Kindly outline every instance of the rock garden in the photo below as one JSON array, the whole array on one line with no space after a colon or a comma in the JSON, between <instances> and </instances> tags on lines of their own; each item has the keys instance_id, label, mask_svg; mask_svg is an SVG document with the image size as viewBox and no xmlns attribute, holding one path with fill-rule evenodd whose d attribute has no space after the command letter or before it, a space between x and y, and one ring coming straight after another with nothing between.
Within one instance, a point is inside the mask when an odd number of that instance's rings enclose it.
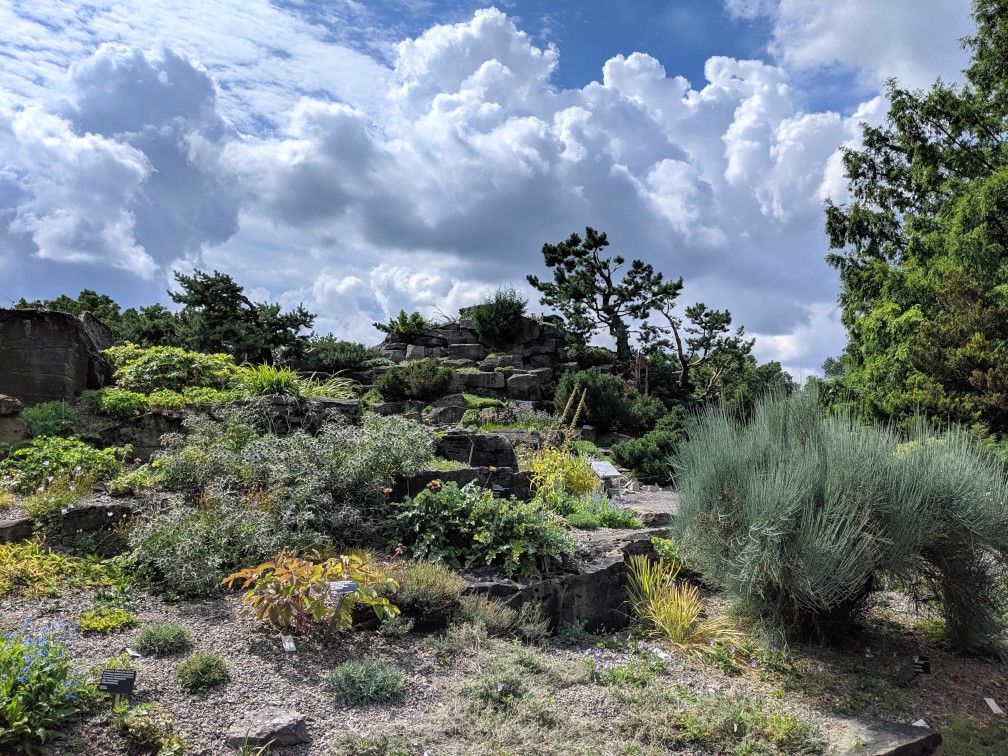
<instances>
[{"instance_id":1,"label":"rock garden","mask_svg":"<svg viewBox=\"0 0 1008 756\"><path fill-rule=\"evenodd\" d=\"M319 338L313 351L280 365L237 362L232 355L120 343L89 317L13 310L0 313L0 357L19 368L4 373L0 401L0 752L54 754L546 754L1005 753L1008 676L1004 659L1008 486L1003 468L962 433L900 432L822 413L814 390L767 396L740 410L724 402L672 407L640 375L614 369L605 350L571 349L562 320L530 317L507 292L436 325L402 312L376 348Z\"/></svg>"}]
</instances>

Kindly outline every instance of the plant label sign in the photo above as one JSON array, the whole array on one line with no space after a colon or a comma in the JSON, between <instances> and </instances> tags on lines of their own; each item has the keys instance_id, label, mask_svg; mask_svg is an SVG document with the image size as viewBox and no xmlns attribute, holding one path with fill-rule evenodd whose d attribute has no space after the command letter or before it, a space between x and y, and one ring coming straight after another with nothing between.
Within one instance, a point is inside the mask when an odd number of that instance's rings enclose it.
<instances>
[{"instance_id":1,"label":"plant label sign","mask_svg":"<svg viewBox=\"0 0 1008 756\"><path fill-rule=\"evenodd\" d=\"M353 580L341 580L339 581L331 581L329 584L331 596L336 597L353 594L357 593L357 582Z\"/></svg>"},{"instance_id":2,"label":"plant label sign","mask_svg":"<svg viewBox=\"0 0 1008 756\"><path fill-rule=\"evenodd\" d=\"M292 653L296 651L295 643L292 636L288 635L281 635L281 639L284 651L288 653Z\"/></svg>"},{"instance_id":3,"label":"plant label sign","mask_svg":"<svg viewBox=\"0 0 1008 756\"><path fill-rule=\"evenodd\" d=\"M102 670L100 679L97 690L101 692L117 695L128 695L132 693L134 687L137 674L136 670L127 670L106 669Z\"/></svg>"},{"instance_id":4,"label":"plant label sign","mask_svg":"<svg viewBox=\"0 0 1008 756\"><path fill-rule=\"evenodd\" d=\"M914 670L915 674L931 674L930 660L928 656L913 656Z\"/></svg>"}]
</instances>

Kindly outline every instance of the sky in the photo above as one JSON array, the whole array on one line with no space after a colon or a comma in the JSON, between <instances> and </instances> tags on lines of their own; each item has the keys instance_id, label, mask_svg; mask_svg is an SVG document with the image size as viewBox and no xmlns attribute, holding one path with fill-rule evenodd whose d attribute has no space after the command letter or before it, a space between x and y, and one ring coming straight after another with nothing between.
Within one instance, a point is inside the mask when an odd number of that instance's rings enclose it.
<instances>
[{"instance_id":1,"label":"sky","mask_svg":"<svg viewBox=\"0 0 1008 756\"><path fill-rule=\"evenodd\" d=\"M838 277L825 262L824 202L847 200L839 149L859 146L860 123L881 124L887 109L883 83L894 76L903 86L927 87L937 78L958 82L968 57L957 41L973 32L969 0L502 0L496 6L468 0L125 0L118 2L0 0L0 304L93 289L127 306L168 304L174 271L217 270L230 274L255 299L317 312L315 331L374 345L381 336L371 325L403 310L450 316L510 283L524 288L532 313L545 311L524 276L549 277L540 250L590 226L607 233L612 255L644 259L669 278L685 278L680 308L697 301L725 310L754 337L759 361L778 360L798 379L812 374L846 343L837 308Z\"/></svg>"}]
</instances>

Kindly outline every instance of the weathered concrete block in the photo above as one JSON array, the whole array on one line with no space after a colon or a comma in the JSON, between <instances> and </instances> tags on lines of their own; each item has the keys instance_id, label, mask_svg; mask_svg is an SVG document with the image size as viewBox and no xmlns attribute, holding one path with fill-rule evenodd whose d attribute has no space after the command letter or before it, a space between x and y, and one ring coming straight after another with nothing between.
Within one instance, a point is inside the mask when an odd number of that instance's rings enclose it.
<instances>
[{"instance_id":1,"label":"weathered concrete block","mask_svg":"<svg viewBox=\"0 0 1008 756\"><path fill-rule=\"evenodd\" d=\"M110 330L87 312L77 317L65 313L5 309L0 312L0 392L18 398L27 407L47 401L59 400L69 401L86 389L99 388L112 380L112 367L99 352L115 344Z\"/></svg>"}]
</instances>

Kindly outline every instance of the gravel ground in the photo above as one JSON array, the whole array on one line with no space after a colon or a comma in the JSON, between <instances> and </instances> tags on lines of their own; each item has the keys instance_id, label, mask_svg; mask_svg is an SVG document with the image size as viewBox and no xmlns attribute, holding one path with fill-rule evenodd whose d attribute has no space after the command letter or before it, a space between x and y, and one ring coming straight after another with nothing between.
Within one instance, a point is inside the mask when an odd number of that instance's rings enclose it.
<instances>
[{"instance_id":1,"label":"gravel ground","mask_svg":"<svg viewBox=\"0 0 1008 756\"><path fill-rule=\"evenodd\" d=\"M369 631L347 632L327 641L298 637L296 653L284 653L278 633L237 615L241 605L238 593L202 600L170 604L142 593L137 613L143 627L155 622L175 621L186 625L193 633L193 651L212 651L226 659L231 681L202 695L183 692L172 676L176 665L186 654L164 658L144 657L137 660L140 668L131 703L157 701L171 710L177 731L185 738L193 754L232 754L224 742L228 729L242 711L269 703L290 707L306 716L312 743L273 751L284 756L305 756L328 753L332 741L346 731L378 733L403 726L421 733L453 714L447 707L457 705L462 678L488 664L486 658L460 658L450 668L440 665L430 643L413 634L397 641ZM342 661L371 653L399 664L407 672L404 696L391 704L349 707L338 704L324 686L327 673ZM584 648L566 648L552 642L544 652L570 678L552 693L558 707L576 721L588 719L605 730L621 716L602 686L589 684L583 678ZM752 677L725 677L708 665L674 656L659 681L670 686L680 685L692 692L748 693L767 697L767 687ZM107 725L85 719L66 728L64 738L52 744L48 754L132 755L126 741ZM58 619L71 620L91 604L91 591L82 591L36 602L8 601L0 606L0 623L9 624L30 616L33 628ZM76 661L85 667L102 666L109 659L123 653L140 628L107 635L78 635L71 650ZM827 735L838 731L839 722L801 698L779 702L782 708L822 728ZM433 753L465 752L465 743L441 744ZM605 651L605 656L617 661L622 655L617 651ZM614 748L623 741L613 733Z\"/></svg>"}]
</instances>

